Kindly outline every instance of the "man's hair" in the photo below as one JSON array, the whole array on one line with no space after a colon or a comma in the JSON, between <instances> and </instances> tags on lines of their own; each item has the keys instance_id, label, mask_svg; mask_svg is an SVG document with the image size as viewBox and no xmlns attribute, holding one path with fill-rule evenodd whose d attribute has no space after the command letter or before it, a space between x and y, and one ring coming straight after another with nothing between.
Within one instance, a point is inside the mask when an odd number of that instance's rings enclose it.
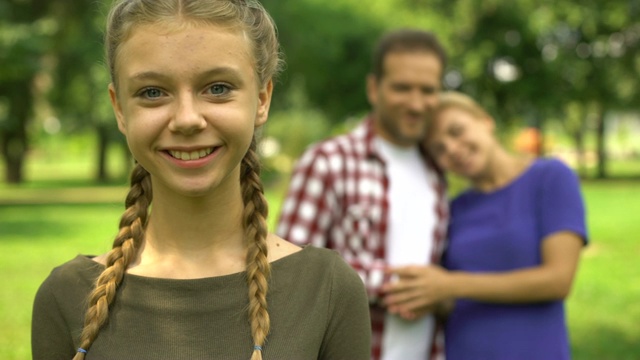
<instances>
[{"instance_id":1,"label":"man's hair","mask_svg":"<svg viewBox=\"0 0 640 360\"><path fill-rule=\"evenodd\" d=\"M384 60L388 54L396 52L404 52L423 51L431 53L438 57L441 63L443 70L447 66L447 55L442 45L434 34L423 30L413 29L400 29L384 34L379 40L373 52L371 73L379 80L384 74Z\"/></svg>"}]
</instances>

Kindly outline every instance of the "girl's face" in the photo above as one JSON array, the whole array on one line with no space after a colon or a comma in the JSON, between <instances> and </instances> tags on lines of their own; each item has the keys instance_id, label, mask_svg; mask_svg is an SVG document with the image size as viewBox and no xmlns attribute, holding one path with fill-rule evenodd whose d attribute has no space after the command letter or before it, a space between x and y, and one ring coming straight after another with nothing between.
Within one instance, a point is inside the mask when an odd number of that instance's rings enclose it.
<instances>
[{"instance_id":1,"label":"girl's face","mask_svg":"<svg viewBox=\"0 0 640 360\"><path fill-rule=\"evenodd\" d=\"M493 135L494 123L491 118L477 117L465 110L455 107L448 107L437 113L433 120L425 145L435 160L443 169L472 180L481 176L488 168L496 142Z\"/></svg>"},{"instance_id":2,"label":"girl's face","mask_svg":"<svg viewBox=\"0 0 640 360\"><path fill-rule=\"evenodd\" d=\"M109 91L120 131L126 136L129 147L134 157L152 176L154 187L161 185L184 195L200 195L223 184L239 183L239 165L251 142L255 127L262 125L267 119L272 87L271 82L261 88L258 82L249 41L241 32L213 25L171 26L152 24L136 26L127 40L120 46L115 65L117 88L110 84Z\"/></svg>"}]
</instances>

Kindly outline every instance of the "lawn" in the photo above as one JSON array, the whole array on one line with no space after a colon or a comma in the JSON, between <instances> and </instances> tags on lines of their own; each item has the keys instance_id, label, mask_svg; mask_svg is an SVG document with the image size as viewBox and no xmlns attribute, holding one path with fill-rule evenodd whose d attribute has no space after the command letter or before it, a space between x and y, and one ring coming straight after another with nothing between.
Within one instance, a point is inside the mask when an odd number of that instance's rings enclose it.
<instances>
[{"instance_id":1,"label":"lawn","mask_svg":"<svg viewBox=\"0 0 640 360\"><path fill-rule=\"evenodd\" d=\"M640 264L640 182L620 182L612 181L587 183L583 185L587 207L587 215L591 242L583 255L581 264L573 292L568 303L568 316L575 359L640 359Z\"/></svg>"},{"instance_id":2,"label":"lawn","mask_svg":"<svg viewBox=\"0 0 640 360\"><path fill-rule=\"evenodd\" d=\"M77 253L94 254L105 252L110 246L122 208L119 199L124 189L115 186L88 191L107 192L99 204L85 203L63 203L54 195L63 190L49 189L45 192L29 189L0 186L0 199L13 199L11 205L0 205L0 271L3 275L0 299L0 359L7 360L30 359L30 327L31 305L38 286L54 266L74 257ZM567 305L574 359L640 359L640 285L640 268L637 264L640 253L640 223L638 216L640 212L640 183L631 181L614 181L610 182L585 182L583 187L587 206L591 243L585 250L575 286ZM273 223L281 195L281 191L271 190L267 194L272 204L271 224ZM51 204L24 204L17 200L26 198L36 202L48 196ZM83 199L82 193L77 193L78 199Z\"/></svg>"}]
</instances>

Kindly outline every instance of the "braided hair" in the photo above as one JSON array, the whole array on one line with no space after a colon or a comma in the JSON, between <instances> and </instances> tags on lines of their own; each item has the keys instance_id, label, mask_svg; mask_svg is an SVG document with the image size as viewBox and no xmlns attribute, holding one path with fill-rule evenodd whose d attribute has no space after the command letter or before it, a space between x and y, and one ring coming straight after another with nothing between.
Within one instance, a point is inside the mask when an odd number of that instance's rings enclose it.
<instances>
[{"instance_id":1,"label":"braided hair","mask_svg":"<svg viewBox=\"0 0 640 360\"><path fill-rule=\"evenodd\" d=\"M274 21L257 0L119 0L114 3L108 16L105 37L105 51L112 82L117 90L116 63L119 48L131 35L136 26L155 23L180 22L237 26L250 39L258 81L263 87L280 71L282 64ZM105 270L98 277L94 288L88 298L88 305L79 342L80 347L73 360L84 360L86 354L109 318L109 309L116 299L117 291L127 269L136 257L144 238L152 197L151 176L140 164L136 164L131 174L130 189L125 202L126 209L121 218L118 232L111 250L107 253ZM242 161L240 179L243 204L243 225L247 241L246 272L249 299L248 318L254 343L251 360L261 360L263 347L270 329L270 321L266 299L270 274L266 237L268 208L260 178L260 165L256 150L255 133L250 146Z\"/></svg>"}]
</instances>

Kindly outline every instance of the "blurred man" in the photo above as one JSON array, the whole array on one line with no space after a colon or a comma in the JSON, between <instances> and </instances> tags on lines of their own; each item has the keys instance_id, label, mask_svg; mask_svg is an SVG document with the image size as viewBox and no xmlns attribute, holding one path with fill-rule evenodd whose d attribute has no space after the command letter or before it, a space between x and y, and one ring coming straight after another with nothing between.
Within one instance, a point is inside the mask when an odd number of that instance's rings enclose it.
<instances>
[{"instance_id":1,"label":"blurred man","mask_svg":"<svg viewBox=\"0 0 640 360\"><path fill-rule=\"evenodd\" d=\"M387 308L381 289L384 282L409 280L390 278L385 270L405 266L423 266L440 261L448 217L444 178L418 146L426 132L431 110L437 103L447 56L434 34L418 30L403 29L388 33L381 38L374 52L371 71L367 79L367 94L371 109L370 114L351 132L311 146L297 163L279 221L277 234L295 243L326 247L337 250L351 266L357 270L367 286L370 295L373 337L372 359L424 360L442 355L442 344L433 340L436 332L434 318L428 308L412 314L394 314L393 306Z\"/></svg>"}]
</instances>

